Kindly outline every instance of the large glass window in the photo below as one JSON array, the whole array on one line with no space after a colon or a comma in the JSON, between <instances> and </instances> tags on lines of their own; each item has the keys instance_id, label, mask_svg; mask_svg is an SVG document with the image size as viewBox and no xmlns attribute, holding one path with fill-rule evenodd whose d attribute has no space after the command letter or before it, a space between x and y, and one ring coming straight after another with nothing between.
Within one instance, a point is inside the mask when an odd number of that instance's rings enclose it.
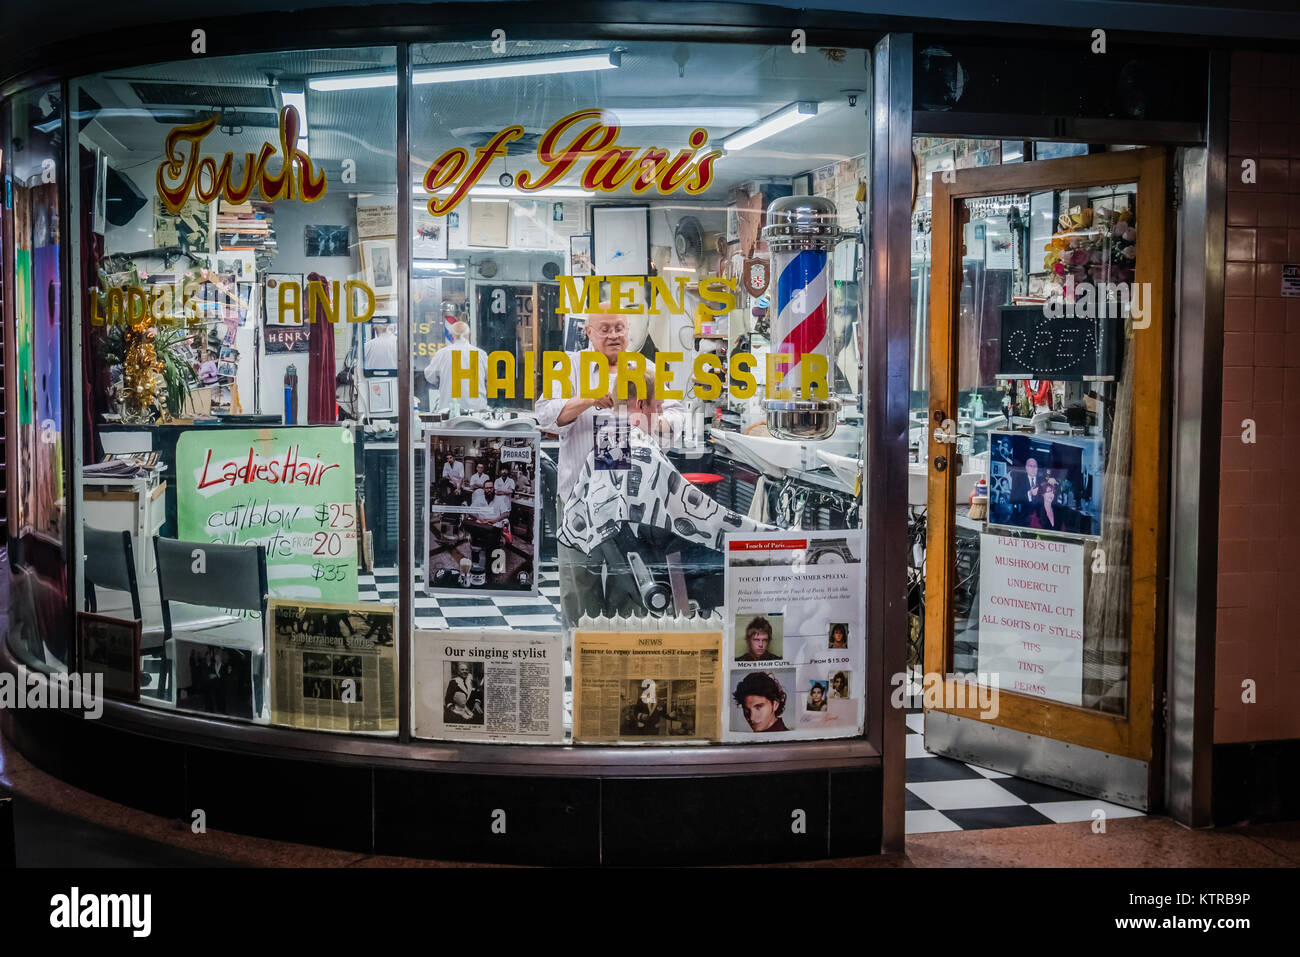
<instances>
[{"instance_id":1,"label":"large glass window","mask_svg":"<svg viewBox=\"0 0 1300 957\"><path fill-rule=\"evenodd\" d=\"M474 629L562 634L569 678L565 738L584 742L662 738L767 741L852 734L861 727L865 656L861 612L865 582L859 507L862 438L861 319L870 68L863 50L828 50L816 56L739 45L586 41L421 44L413 48L412 143L412 391L421 421L410 465L416 484L415 734L483 721L471 699L461 712L454 682L494 684L492 654L513 654L507 643L487 646ZM766 404L782 391L818 407L822 432L772 431ZM805 560L851 563L844 590L798 570ZM820 361L828 402L813 398L800 379ZM792 568L807 588L798 595L775 579ZM657 632L671 649L668 655L645 654L644 643ZM736 551L766 537L767 559Z\"/></svg>"},{"instance_id":2,"label":"large glass window","mask_svg":"<svg viewBox=\"0 0 1300 957\"><path fill-rule=\"evenodd\" d=\"M59 85L52 84L14 96L8 103L10 140L6 151L10 193L5 199L12 216L13 287L10 296L13 320L11 397L6 403L17 459L6 464L11 483L7 496L12 563L10 648L28 665L64 670L70 659L69 628L63 609L67 593L65 551L67 477L65 457L63 322L61 256L66 255L60 195L63 172L63 114Z\"/></svg>"},{"instance_id":3,"label":"large glass window","mask_svg":"<svg viewBox=\"0 0 1300 957\"><path fill-rule=\"evenodd\" d=\"M101 617L80 624L88 665L110 654L115 619L140 619L141 693L145 702L201 713L338 731L396 733L396 587L375 572L375 561L389 565L397 536L395 398L384 409L364 387L361 366L396 368L391 335L375 340L368 330L398 321L393 261L373 258L368 236L396 234L396 51L381 47L215 58L119 70L74 81L71 108L78 134L82 209L78 306L87 380L83 412L86 457L81 476L85 603ZM313 79L341 70L365 71L375 80L364 88L322 93Z\"/></svg>"},{"instance_id":4,"label":"large glass window","mask_svg":"<svg viewBox=\"0 0 1300 957\"><path fill-rule=\"evenodd\" d=\"M861 526L864 266L871 68L865 51L709 44L513 41L412 46L408 183L398 183L397 51L380 48L237 56L114 71L72 82L69 109L80 142L72 194L80 200L72 313L80 336L83 467L79 470L83 664L111 672L124 647L141 663L141 700L192 712L324 730L391 734L398 729L398 635L410 626L411 733L417 737L523 742L782 741L861 734L865 718L865 532Z\"/></svg>"}]
</instances>

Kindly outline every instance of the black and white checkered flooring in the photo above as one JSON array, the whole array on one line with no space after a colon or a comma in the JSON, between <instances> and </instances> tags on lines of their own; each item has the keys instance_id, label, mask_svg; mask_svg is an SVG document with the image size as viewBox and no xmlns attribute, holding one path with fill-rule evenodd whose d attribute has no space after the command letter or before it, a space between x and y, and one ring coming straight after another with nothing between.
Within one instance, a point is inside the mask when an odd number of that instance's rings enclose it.
<instances>
[{"instance_id":1,"label":"black and white checkered flooring","mask_svg":"<svg viewBox=\"0 0 1300 957\"><path fill-rule=\"evenodd\" d=\"M1142 816L1142 812L929 753L923 747L923 713L917 708L906 715L906 833L917 833L1009 827L1092 820L1097 809L1103 810L1106 820L1123 817Z\"/></svg>"},{"instance_id":2,"label":"black and white checkered flooring","mask_svg":"<svg viewBox=\"0 0 1300 957\"><path fill-rule=\"evenodd\" d=\"M558 570L556 561L541 561L539 568L539 595L475 597L468 588L464 596L445 594L435 597L424 590L422 578L417 576L414 594L415 629L507 627L525 630L546 630L561 627ZM359 601L396 601L399 589L399 574L396 568L376 568L373 575L358 575Z\"/></svg>"}]
</instances>

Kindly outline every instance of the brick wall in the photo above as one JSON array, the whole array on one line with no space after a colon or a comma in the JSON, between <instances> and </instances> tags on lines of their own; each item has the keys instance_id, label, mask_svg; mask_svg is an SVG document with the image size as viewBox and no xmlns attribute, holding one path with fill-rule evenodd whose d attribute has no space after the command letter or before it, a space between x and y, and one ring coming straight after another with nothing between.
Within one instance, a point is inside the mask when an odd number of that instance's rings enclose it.
<instances>
[{"instance_id":1,"label":"brick wall","mask_svg":"<svg viewBox=\"0 0 1300 957\"><path fill-rule=\"evenodd\" d=\"M1300 298L1281 297L1281 264L1300 263L1300 56L1238 52L1233 55L1231 78L1223 370L1223 399L1217 618L1215 743L1226 743L1300 738ZM1249 158L1256 162L1256 183L1242 183L1242 163ZM1256 682L1256 703L1242 702L1242 682L1249 678ZM1250 418L1256 423L1256 443L1242 442L1242 422Z\"/></svg>"}]
</instances>

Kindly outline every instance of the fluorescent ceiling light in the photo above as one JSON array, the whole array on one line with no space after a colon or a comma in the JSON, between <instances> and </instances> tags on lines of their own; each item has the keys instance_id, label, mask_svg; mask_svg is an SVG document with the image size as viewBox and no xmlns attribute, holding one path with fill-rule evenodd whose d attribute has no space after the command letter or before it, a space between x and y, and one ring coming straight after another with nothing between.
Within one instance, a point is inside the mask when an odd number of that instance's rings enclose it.
<instances>
[{"instance_id":1,"label":"fluorescent ceiling light","mask_svg":"<svg viewBox=\"0 0 1300 957\"><path fill-rule=\"evenodd\" d=\"M357 90L390 87L396 87L396 73L391 71L338 74L309 78L307 86L312 90L325 92L330 91Z\"/></svg>"},{"instance_id":2,"label":"fluorescent ceiling light","mask_svg":"<svg viewBox=\"0 0 1300 957\"><path fill-rule=\"evenodd\" d=\"M575 187L550 187L535 193L527 193L516 188L485 185L473 186L469 191L470 197L484 197L514 199L586 198L595 197L595 192ZM414 192L428 196L420 182L414 185ZM449 189L441 189L435 195L442 196L448 193Z\"/></svg>"},{"instance_id":3,"label":"fluorescent ceiling light","mask_svg":"<svg viewBox=\"0 0 1300 957\"><path fill-rule=\"evenodd\" d=\"M618 51L583 51L575 54L535 57L502 58L441 65L413 70L413 83L417 85L499 78L510 78L616 69L621 66L621 55Z\"/></svg>"},{"instance_id":4,"label":"fluorescent ceiling light","mask_svg":"<svg viewBox=\"0 0 1300 957\"><path fill-rule=\"evenodd\" d=\"M728 152L738 151L805 121L816 115L818 110L817 103L808 101L796 101L769 115L756 124L735 133L723 140L723 149Z\"/></svg>"},{"instance_id":5,"label":"fluorescent ceiling light","mask_svg":"<svg viewBox=\"0 0 1300 957\"><path fill-rule=\"evenodd\" d=\"M415 70L411 79L416 85L498 78L509 78L615 69L621 66L621 54L616 51L585 51L580 53L553 56L504 58L439 65ZM309 78L308 87L319 92L396 87L396 72L391 70L332 74Z\"/></svg>"},{"instance_id":6,"label":"fluorescent ceiling light","mask_svg":"<svg viewBox=\"0 0 1300 957\"><path fill-rule=\"evenodd\" d=\"M287 90L282 87L280 92L283 105L296 107L300 122L300 134L297 146L305 152L311 152L308 148L308 134L306 100L305 91L295 91Z\"/></svg>"},{"instance_id":7,"label":"fluorescent ceiling light","mask_svg":"<svg viewBox=\"0 0 1300 957\"><path fill-rule=\"evenodd\" d=\"M757 109L741 107L685 107L681 108L608 108L602 111L602 120L608 125L617 124L626 127L742 127L756 122L760 115Z\"/></svg>"},{"instance_id":8,"label":"fluorescent ceiling light","mask_svg":"<svg viewBox=\"0 0 1300 957\"><path fill-rule=\"evenodd\" d=\"M462 264L455 262L414 260L413 265L414 271L462 272L464 268Z\"/></svg>"}]
</instances>

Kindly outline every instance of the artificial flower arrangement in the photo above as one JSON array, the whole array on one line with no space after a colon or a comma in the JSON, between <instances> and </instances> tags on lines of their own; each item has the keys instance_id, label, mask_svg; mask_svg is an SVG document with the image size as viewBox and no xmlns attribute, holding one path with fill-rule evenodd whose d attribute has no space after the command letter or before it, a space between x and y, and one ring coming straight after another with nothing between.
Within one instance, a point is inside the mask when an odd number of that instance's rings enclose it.
<instances>
[{"instance_id":1,"label":"artificial flower arrangement","mask_svg":"<svg viewBox=\"0 0 1300 957\"><path fill-rule=\"evenodd\" d=\"M146 309L137 322L113 326L107 330L102 357L110 366L120 366L122 371L114 393L123 422L151 424L181 414L190 400L189 391L199 384L182 348L194 331L183 326L160 325L152 310ZM118 275L115 284L102 269L99 274L101 291L114 284L143 286L147 281L148 275L132 266L125 281ZM99 292L101 312L107 310L107 293Z\"/></svg>"},{"instance_id":2,"label":"artificial flower arrangement","mask_svg":"<svg viewBox=\"0 0 1300 957\"><path fill-rule=\"evenodd\" d=\"M1129 283L1133 282L1136 253L1136 227L1131 209L1117 212L1107 209L1084 208L1075 210L1061 216L1058 223L1059 231L1045 247L1044 269L1050 273L1050 283L1058 293L1073 299L1072 288L1080 283L1109 284Z\"/></svg>"}]
</instances>

